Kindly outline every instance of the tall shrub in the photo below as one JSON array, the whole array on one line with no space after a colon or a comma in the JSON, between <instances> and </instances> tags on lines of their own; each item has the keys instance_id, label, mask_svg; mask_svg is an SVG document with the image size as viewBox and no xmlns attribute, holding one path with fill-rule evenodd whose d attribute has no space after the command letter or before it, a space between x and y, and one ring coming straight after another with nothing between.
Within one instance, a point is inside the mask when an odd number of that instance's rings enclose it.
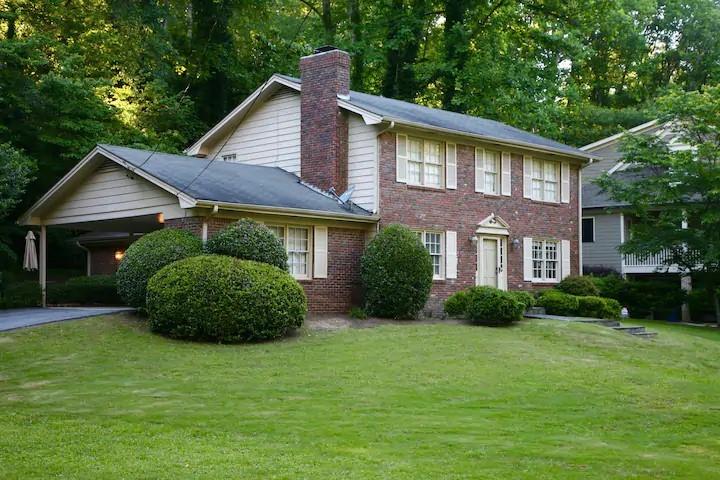
<instances>
[{"instance_id":1,"label":"tall shrub","mask_svg":"<svg viewBox=\"0 0 720 480\"><path fill-rule=\"evenodd\" d=\"M178 260L202 254L202 242L198 237L187 231L167 228L150 233L140 238L129 247L118 269L116 277L118 292L125 303L130 306L144 309L147 284L150 278L162 268L171 263Z\"/></svg>"},{"instance_id":2,"label":"tall shrub","mask_svg":"<svg viewBox=\"0 0 720 480\"><path fill-rule=\"evenodd\" d=\"M403 225L390 225L382 230L375 236L366 249L361 260L361 274L364 287L367 312L373 315L392 318L413 318L424 306L428 298L432 284L433 270L430 255L416 234Z\"/></svg>"},{"instance_id":3,"label":"tall shrub","mask_svg":"<svg viewBox=\"0 0 720 480\"><path fill-rule=\"evenodd\" d=\"M288 257L286 251L281 242L273 232L264 225L250 219L243 219L230 225L209 239L205 247L205 251L211 254L226 255L246 260L251 260L276 266L283 270L287 270Z\"/></svg>"}]
</instances>

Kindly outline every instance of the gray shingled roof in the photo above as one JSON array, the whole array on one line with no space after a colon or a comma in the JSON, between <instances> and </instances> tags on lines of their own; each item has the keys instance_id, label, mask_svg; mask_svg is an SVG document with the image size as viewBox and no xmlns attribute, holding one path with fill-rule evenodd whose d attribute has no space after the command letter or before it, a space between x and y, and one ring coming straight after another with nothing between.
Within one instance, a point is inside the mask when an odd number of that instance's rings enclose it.
<instances>
[{"instance_id":1,"label":"gray shingled roof","mask_svg":"<svg viewBox=\"0 0 720 480\"><path fill-rule=\"evenodd\" d=\"M611 198L608 193L604 191L597 185L593 182L583 184L582 191L582 208L602 208L628 206L626 202L620 202ZM612 178L624 182L632 183L653 174L646 170L620 170L612 174Z\"/></svg>"},{"instance_id":2,"label":"gray shingled roof","mask_svg":"<svg viewBox=\"0 0 720 480\"><path fill-rule=\"evenodd\" d=\"M196 200L268 207L299 209L343 215L371 216L371 213L351 203L342 206L337 200L306 185L295 175L276 167L259 166L223 161L213 161L189 156L164 153L110 145L99 145L100 148L124 160L161 181L185 193Z\"/></svg>"},{"instance_id":3,"label":"gray shingled roof","mask_svg":"<svg viewBox=\"0 0 720 480\"><path fill-rule=\"evenodd\" d=\"M592 154L550 139L525 131L494 120L437 109L427 107L399 100L354 91L350 91L349 101L352 105L388 119L456 131L462 133L481 136L502 141L517 142L557 151L585 158L591 158ZM301 79L284 75L279 76L300 85Z\"/></svg>"}]
</instances>

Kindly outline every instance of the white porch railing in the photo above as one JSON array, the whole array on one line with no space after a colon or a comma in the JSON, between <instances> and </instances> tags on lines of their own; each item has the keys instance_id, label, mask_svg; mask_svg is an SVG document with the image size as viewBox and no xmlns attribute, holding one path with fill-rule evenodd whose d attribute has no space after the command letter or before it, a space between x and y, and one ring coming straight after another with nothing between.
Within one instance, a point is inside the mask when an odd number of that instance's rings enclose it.
<instances>
[{"instance_id":1,"label":"white porch railing","mask_svg":"<svg viewBox=\"0 0 720 480\"><path fill-rule=\"evenodd\" d=\"M643 273L666 272L674 273L678 271L677 266L672 266L668 269L666 262L670 257L670 250L664 250L649 256L642 256L634 254L627 254L623 255L623 273Z\"/></svg>"}]
</instances>

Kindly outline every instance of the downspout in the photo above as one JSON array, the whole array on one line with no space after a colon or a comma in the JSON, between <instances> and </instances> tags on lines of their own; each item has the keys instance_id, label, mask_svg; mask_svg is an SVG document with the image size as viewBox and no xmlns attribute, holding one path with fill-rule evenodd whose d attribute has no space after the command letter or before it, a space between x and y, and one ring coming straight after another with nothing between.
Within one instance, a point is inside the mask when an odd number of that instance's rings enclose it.
<instances>
[{"instance_id":1,"label":"downspout","mask_svg":"<svg viewBox=\"0 0 720 480\"><path fill-rule=\"evenodd\" d=\"M78 241L77 240L76 244L78 247L86 252L86 276L91 276L91 252L88 248L84 246Z\"/></svg>"}]
</instances>

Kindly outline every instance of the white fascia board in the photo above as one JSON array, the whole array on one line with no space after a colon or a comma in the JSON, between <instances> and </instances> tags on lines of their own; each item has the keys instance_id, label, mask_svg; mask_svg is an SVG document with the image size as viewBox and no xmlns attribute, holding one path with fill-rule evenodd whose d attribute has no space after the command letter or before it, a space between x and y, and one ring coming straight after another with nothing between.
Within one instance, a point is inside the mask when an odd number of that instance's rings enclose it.
<instances>
[{"instance_id":1,"label":"white fascia board","mask_svg":"<svg viewBox=\"0 0 720 480\"><path fill-rule=\"evenodd\" d=\"M204 144L222 130L239 116L245 113L249 108L253 106L256 100L261 94L277 85L282 85L300 92L300 85L277 75L273 75L241 103L207 132L197 141L183 152L190 156L197 155Z\"/></svg>"},{"instance_id":2,"label":"white fascia board","mask_svg":"<svg viewBox=\"0 0 720 480\"><path fill-rule=\"evenodd\" d=\"M658 118L627 130L599 140L578 148L583 151L591 151L616 141L623 137L627 133L636 133L654 126L659 122Z\"/></svg>"},{"instance_id":3,"label":"white fascia board","mask_svg":"<svg viewBox=\"0 0 720 480\"><path fill-rule=\"evenodd\" d=\"M338 105L339 107L354 113L361 115L366 125L372 125L379 124L383 122L383 117L374 113L356 106L351 103L345 98L338 96Z\"/></svg>"},{"instance_id":4,"label":"white fascia board","mask_svg":"<svg viewBox=\"0 0 720 480\"><path fill-rule=\"evenodd\" d=\"M379 220L379 216L375 215L370 216L366 215L348 214L344 214L313 210L287 207L277 207L247 204L220 202L209 200L197 200L196 207L213 208L218 207L219 210L241 211L245 212L296 216L301 217L330 219L350 221L365 223L375 223Z\"/></svg>"}]
</instances>

